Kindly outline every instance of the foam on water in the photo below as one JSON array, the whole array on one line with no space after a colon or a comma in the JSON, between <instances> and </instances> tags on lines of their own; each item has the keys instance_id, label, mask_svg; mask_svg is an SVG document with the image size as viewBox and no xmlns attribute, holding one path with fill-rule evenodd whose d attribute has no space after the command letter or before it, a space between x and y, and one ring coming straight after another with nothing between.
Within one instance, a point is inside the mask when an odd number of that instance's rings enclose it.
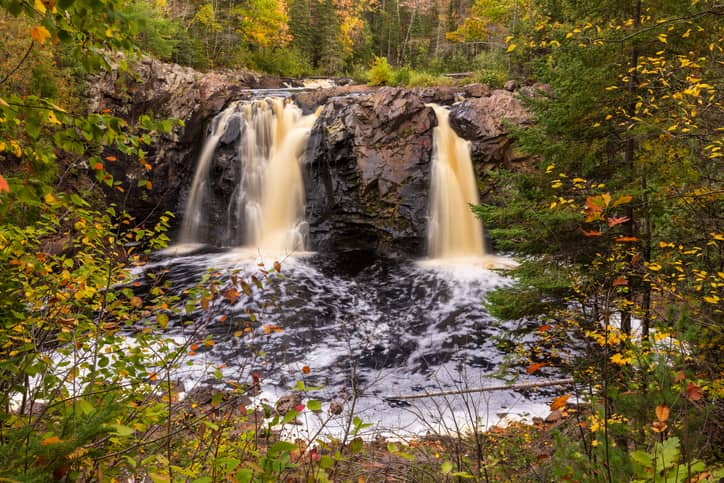
<instances>
[{"instance_id":1,"label":"foam on water","mask_svg":"<svg viewBox=\"0 0 724 483\"><path fill-rule=\"evenodd\" d=\"M144 268L148 272L163 272L178 294L197 284L211 268L225 285L232 277L245 278L260 274L262 268L270 269L276 259L281 261L281 276L272 273L262 289L252 286L251 297L242 296L233 305L225 300L214 302L213 310L228 317L222 322L220 318L192 337L212 336L216 345L198 350L180 365L178 376L186 381L186 387L215 381L212 373L220 369L225 381L249 383L252 371L261 375L261 391L254 400L273 404L282 395L290 392L298 380L321 388L304 395L324 402L342 399L350 410L352 394L356 394L355 415L375 425L370 431L392 434L417 434L463 426L496 424L504 419L546 414L551 391L524 395L511 390L399 402L394 396L445 391L502 384L495 374L507 355L496 346L494 338L504 330L486 311L482 302L490 290L512 283L504 274L487 269L493 259L479 263L419 262L379 259L353 274L318 253L261 255L257 250L239 249L213 253L199 253L160 259ZM323 422L309 413L300 431L314 432L323 423L326 432L337 433L346 426L342 416ZM180 338L190 337L194 328L171 320L168 334ZM240 337L233 336L248 323L248 310L258 315L251 331ZM539 380L522 372L506 375L520 383ZM277 326L282 330L265 333L263 326ZM302 367L309 366L312 373L303 375ZM477 407L476 415L467 414L470 407ZM202 316L198 314L185 314L185 319ZM144 280L144 273L138 270L138 280ZM503 266L507 259L494 259Z\"/></svg>"}]
</instances>

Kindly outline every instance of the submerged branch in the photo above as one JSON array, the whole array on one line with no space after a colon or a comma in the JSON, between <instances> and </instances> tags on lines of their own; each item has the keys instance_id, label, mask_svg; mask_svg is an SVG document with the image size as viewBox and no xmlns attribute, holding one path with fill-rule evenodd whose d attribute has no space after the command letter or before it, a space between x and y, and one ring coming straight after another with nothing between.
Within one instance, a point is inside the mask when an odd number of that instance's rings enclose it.
<instances>
[{"instance_id":1,"label":"submerged branch","mask_svg":"<svg viewBox=\"0 0 724 483\"><path fill-rule=\"evenodd\" d=\"M478 388L473 388L432 393L428 393L409 395L391 396L384 399L389 401L417 399L432 397L454 395L505 390L527 389L550 386L570 384L574 383L574 378L568 378L550 381L494 386L490 386Z\"/></svg>"}]
</instances>

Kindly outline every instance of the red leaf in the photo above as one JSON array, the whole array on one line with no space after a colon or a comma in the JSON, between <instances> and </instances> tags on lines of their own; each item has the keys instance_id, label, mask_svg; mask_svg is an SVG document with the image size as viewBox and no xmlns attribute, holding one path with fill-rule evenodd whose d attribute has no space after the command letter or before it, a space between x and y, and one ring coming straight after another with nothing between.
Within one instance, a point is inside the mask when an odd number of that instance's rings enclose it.
<instances>
[{"instance_id":1,"label":"red leaf","mask_svg":"<svg viewBox=\"0 0 724 483\"><path fill-rule=\"evenodd\" d=\"M676 376L674 380L675 383L677 383L685 379L685 373L682 371L680 371Z\"/></svg>"},{"instance_id":2,"label":"red leaf","mask_svg":"<svg viewBox=\"0 0 724 483\"><path fill-rule=\"evenodd\" d=\"M621 216L623 217L615 217L609 218L608 217L607 222L610 228L611 227L624 223L629 222L630 218L626 216Z\"/></svg>"},{"instance_id":3,"label":"red leaf","mask_svg":"<svg viewBox=\"0 0 724 483\"><path fill-rule=\"evenodd\" d=\"M551 329L553 325L545 324L538 328L539 333L540 332L546 332L546 331Z\"/></svg>"},{"instance_id":4,"label":"red leaf","mask_svg":"<svg viewBox=\"0 0 724 483\"><path fill-rule=\"evenodd\" d=\"M529 366L526 370L528 374L532 374L534 373L546 365L545 363L539 362L540 363L535 363Z\"/></svg>"},{"instance_id":5,"label":"red leaf","mask_svg":"<svg viewBox=\"0 0 724 483\"><path fill-rule=\"evenodd\" d=\"M311 371L310 367L305 365L306 366L303 366L301 370L303 374L309 374Z\"/></svg>"},{"instance_id":6,"label":"red leaf","mask_svg":"<svg viewBox=\"0 0 724 483\"><path fill-rule=\"evenodd\" d=\"M687 386L687 397L692 401L697 401L703 398L703 394L702 389L694 383L689 382Z\"/></svg>"},{"instance_id":7,"label":"red leaf","mask_svg":"<svg viewBox=\"0 0 724 483\"><path fill-rule=\"evenodd\" d=\"M304 404L300 404L294 407L295 411L298 413L304 410L305 409L305 405Z\"/></svg>"},{"instance_id":8,"label":"red leaf","mask_svg":"<svg viewBox=\"0 0 724 483\"><path fill-rule=\"evenodd\" d=\"M281 271L281 266L280 262L276 261L275 261L273 265L275 271L280 273Z\"/></svg>"},{"instance_id":9,"label":"red leaf","mask_svg":"<svg viewBox=\"0 0 724 483\"><path fill-rule=\"evenodd\" d=\"M6 192L10 192L10 188L8 183L5 178L1 175L0 176L0 193L4 191Z\"/></svg>"},{"instance_id":10,"label":"red leaf","mask_svg":"<svg viewBox=\"0 0 724 483\"><path fill-rule=\"evenodd\" d=\"M624 286L628 285L628 281L626 278L622 277L616 277L613 282L613 286Z\"/></svg>"}]
</instances>

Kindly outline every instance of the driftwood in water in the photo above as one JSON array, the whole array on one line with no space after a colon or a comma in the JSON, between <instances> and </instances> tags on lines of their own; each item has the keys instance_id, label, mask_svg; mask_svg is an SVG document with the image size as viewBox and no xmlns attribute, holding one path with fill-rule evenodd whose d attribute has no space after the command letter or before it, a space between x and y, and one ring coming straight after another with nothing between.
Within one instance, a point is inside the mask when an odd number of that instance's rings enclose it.
<instances>
[{"instance_id":1,"label":"driftwood in water","mask_svg":"<svg viewBox=\"0 0 724 483\"><path fill-rule=\"evenodd\" d=\"M511 390L530 389L542 387L571 384L574 383L574 379L568 378L548 381L495 386L490 386L478 388L473 388L440 392L409 395L391 396L384 399L391 401L402 400L419 399L432 397L467 394L471 393L486 392L504 390Z\"/></svg>"}]
</instances>

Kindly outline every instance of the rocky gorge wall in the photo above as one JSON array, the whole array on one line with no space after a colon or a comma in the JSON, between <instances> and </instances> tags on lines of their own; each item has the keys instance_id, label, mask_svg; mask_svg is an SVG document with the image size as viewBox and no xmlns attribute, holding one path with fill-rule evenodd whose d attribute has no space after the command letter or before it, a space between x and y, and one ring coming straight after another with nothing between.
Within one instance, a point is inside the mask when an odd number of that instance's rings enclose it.
<instances>
[{"instance_id":1,"label":"rocky gorge wall","mask_svg":"<svg viewBox=\"0 0 724 483\"><path fill-rule=\"evenodd\" d=\"M437 123L433 110L426 103L450 105L450 124L457 134L471 142L472 157L480 180L484 181L485 172L499 165L513 166L518 160L513 156L512 141L506 133L505 124L525 125L531 118L514 91L491 89L479 83L466 86L408 89L384 87L376 89L365 86L347 86L292 93L292 100L307 113L321 107L321 113L310 135L303 165L310 249L332 251L367 250L387 254L420 256L425 249L433 129ZM111 201L125 203L125 208L138 219L151 221L165 211L173 211L180 219L198 156L212 118L231 102L260 95L257 89L285 86L283 81L243 71L200 73L187 68L146 59L139 63L133 75L110 71L96 78L89 93L92 109L99 111L105 109L132 121L142 114L181 119L185 123L158 140L147 157L153 168L150 174L153 187L150 192L136 188L135 180L142 175L139 164L118 154L119 161L109 168L116 179L124 181L126 193L121 201L117 192L109 190ZM217 162L212 168L214 190L232 190L239 170L233 167L234 146L241 132L234 128L222 139ZM521 89L529 95L546 86L534 86Z\"/></svg>"}]
</instances>

